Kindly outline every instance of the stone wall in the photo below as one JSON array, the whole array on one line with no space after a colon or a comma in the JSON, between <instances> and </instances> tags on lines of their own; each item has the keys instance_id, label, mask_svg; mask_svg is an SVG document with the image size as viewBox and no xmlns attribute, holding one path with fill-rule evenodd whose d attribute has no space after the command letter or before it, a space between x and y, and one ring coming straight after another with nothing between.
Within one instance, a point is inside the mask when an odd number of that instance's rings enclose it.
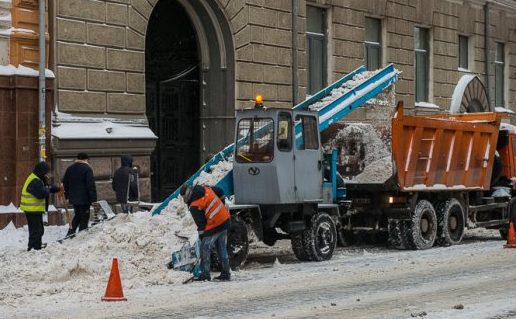
<instances>
[{"instance_id":1,"label":"stone wall","mask_svg":"<svg viewBox=\"0 0 516 319\"><path fill-rule=\"evenodd\" d=\"M458 35L468 35L472 43L474 60L470 68L471 73L478 74L485 83L484 24L484 10L482 4L476 1L426 0L358 0L342 1L306 0L305 4L321 6L327 8L331 22L328 32L330 40L328 47L331 53L329 66L335 80L364 63L365 16L382 19L385 34L384 39L384 64L393 63L402 73L396 85L397 98L405 101L406 108L414 109L415 101L415 83L414 26L430 28L431 49L430 102L440 106L442 112L448 110L455 85L464 73L458 70ZM506 106L516 109L516 84L514 80L516 63L514 56L516 49L516 36L514 31L516 24L516 5L511 8L494 3L491 6L491 30L490 57L492 64L495 56L495 41L506 42L506 52L511 52L508 56L506 72L508 80ZM490 73L490 79L492 90L490 97L494 97L494 74ZM413 111L417 113L436 110L419 107ZM302 13L300 18L304 20Z\"/></svg>"},{"instance_id":2,"label":"stone wall","mask_svg":"<svg viewBox=\"0 0 516 319\"><path fill-rule=\"evenodd\" d=\"M152 6L145 0L121 0L107 1L85 0L57 0L56 19L56 63L58 95L57 99L58 107L61 112L86 113L136 114L141 116L145 113L144 52L146 22L144 18L149 16Z\"/></svg>"},{"instance_id":3,"label":"stone wall","mask_svg":"<svg viewBox=\"0 0 516 319\"><path fill-rule=\"evenodd\" d=\"M235 16L232 21L235 40L237 71L236 77L237 81L237 107L252 107L255 95L259 94L263 95L269 106L291 107L292 95L292 31L291 0L249 0ZM300 84L304 87L306 82L304 77ZM227 6L229 16L233 7Z\"/></svg>"}]
</instances>

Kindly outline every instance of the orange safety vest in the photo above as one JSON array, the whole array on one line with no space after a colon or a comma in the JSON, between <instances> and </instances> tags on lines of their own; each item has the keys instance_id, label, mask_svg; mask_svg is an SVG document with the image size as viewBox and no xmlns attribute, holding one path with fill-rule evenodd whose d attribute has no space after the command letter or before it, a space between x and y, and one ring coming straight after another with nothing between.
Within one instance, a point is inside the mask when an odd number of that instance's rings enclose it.
<instances>
[{"instance_id":1,"label":"orange safety vest","mask_svg":"<svg viewBox=\"0 0 516 319\"><path fill-rule=\"evenodd\" d=\"M225 222L230 218L230 214L221 200L215 193L212 189L208 187L204 187L205 191L205 195L202 197L192 202L190 205L196 207L200 210L204 210L205 218L207 222L206 226L204 231L208 231L217 227L221 225Z\"/></svg>"}]
</instances>

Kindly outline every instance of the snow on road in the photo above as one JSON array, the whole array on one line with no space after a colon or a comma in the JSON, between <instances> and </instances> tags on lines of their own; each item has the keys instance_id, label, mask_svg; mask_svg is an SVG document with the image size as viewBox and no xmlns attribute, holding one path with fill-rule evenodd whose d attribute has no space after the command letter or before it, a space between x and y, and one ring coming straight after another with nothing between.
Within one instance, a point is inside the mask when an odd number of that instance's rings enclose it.
<instances>
[{"instance_id":1,"label":"snow on road","mask_svg":"<svg viewBox=\"0 0 516 319\"><path fill-rule=\"evenodd\" d=\"M23 249L26 243L21 241L23 230L18 230L20 241L9 241L0 236L0 312L3 318L23 318L27 317L48 318L152 318L169 316L183 318L229 317L234 318L288 318L311 317L356 318L410 318L414 316L429 318L509 318L516 310L511 292L516 281L516 250L502 248L503 244L495 231L479 230L469 231L464 244L445 248L438 247L423 251L397 251L380 246L358 246L338 249L331 261L316 263L299 263L294 258L288 241L281 241L277 247L253 246L247 267L233 274L233 281L228 283L209 282L184 285L165 278L180 278L180 274L166 269L162 259L147 265L144 261L145 249L134 251L129 244L124 246L127 252L120 255L121 275L128 303L101 303L100 298L104 293L109 271L111 252L93 244L101 239L92 232L76 238L77 242L64 245L52 244L45 251L28 253ZM72 272L66 265L80 259L78 249L75 257L68 251L73 247L86 251L84 265L103 260L95 271L84 266ZM49 265L55 265L57 255L64 259L49 273ZM125 230L122 222L130 224L136 221L119 220L117 226ZM51 236L57 228L47 227L47 236ZM113 237L107 236L104 245L116 241ZM126 232L117 234L135 239ZM150 234L152 244L156 241L155 235ZM149 258L157 252L149 250ZM129 256L134 253L139 259ZM86 235L97 239L88 239Z\"/></svg>"}]
</instances>

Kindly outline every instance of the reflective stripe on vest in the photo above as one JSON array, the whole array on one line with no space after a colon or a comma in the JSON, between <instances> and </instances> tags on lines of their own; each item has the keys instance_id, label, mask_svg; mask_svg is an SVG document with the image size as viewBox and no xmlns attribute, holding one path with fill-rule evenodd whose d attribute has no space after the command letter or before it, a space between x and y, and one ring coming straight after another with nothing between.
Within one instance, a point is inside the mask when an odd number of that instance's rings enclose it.
<instances>
[{"instance_id":1,"label":"reflective stripe on vest","mask_svg":"<svg viewBox=\"0 0 516 319\"><path fill-rule=\"evenodd\" d=\"M37 198L27 191L28 185L35 179L40 179L32 172L27 178L22 189L20 204L20 209L25 212L45 212L45 198L41 199Z\"/></svg>"},{"instance_id":2,"label":"reflective stripe on vest","mask_svg":"<svg viewBox=\"0 0 516 319\"><path fill-rule=\"evenodd\" d=\"M230 214L218 196L214 192L210 187L204 187L205 191L205 195L203 197L196 200L192 202L190 206L194 206L201 210L205 210L204 211L205 218L207 223L204 231L208 231L224 223L230 218Z\"/></svg>"}]
</instances>

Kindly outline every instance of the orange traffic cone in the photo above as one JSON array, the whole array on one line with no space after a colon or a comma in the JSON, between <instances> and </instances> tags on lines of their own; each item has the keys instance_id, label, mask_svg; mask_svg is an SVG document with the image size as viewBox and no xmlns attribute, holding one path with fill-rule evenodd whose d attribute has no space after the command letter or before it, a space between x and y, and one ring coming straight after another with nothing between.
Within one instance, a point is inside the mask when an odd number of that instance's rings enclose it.
<instances>
[{"instance_id":1,"label":"orange traffic cone","mask_svg":"<svg viewBox=\"0 0 516 319\"><path fill-rule=\"evenodd\" d=\"M512 221L511 220L509 227L506 246L505 244L504 247L505 248L516 248L516 232Z\"/></svg>"},{"instance_id":2,"label":"orange traffic cone","mask_svg":"<svg viewBox=\"0 0 516 319\"><path fill-rule=\"evenodd\" d=\"M118 263L118 258L113 258L111 271L108 283L105 294L106 295L100 299L103 301L127 301L127 298L124 297L123 290L120 277Z\"/></svg>"}]
</instances>

